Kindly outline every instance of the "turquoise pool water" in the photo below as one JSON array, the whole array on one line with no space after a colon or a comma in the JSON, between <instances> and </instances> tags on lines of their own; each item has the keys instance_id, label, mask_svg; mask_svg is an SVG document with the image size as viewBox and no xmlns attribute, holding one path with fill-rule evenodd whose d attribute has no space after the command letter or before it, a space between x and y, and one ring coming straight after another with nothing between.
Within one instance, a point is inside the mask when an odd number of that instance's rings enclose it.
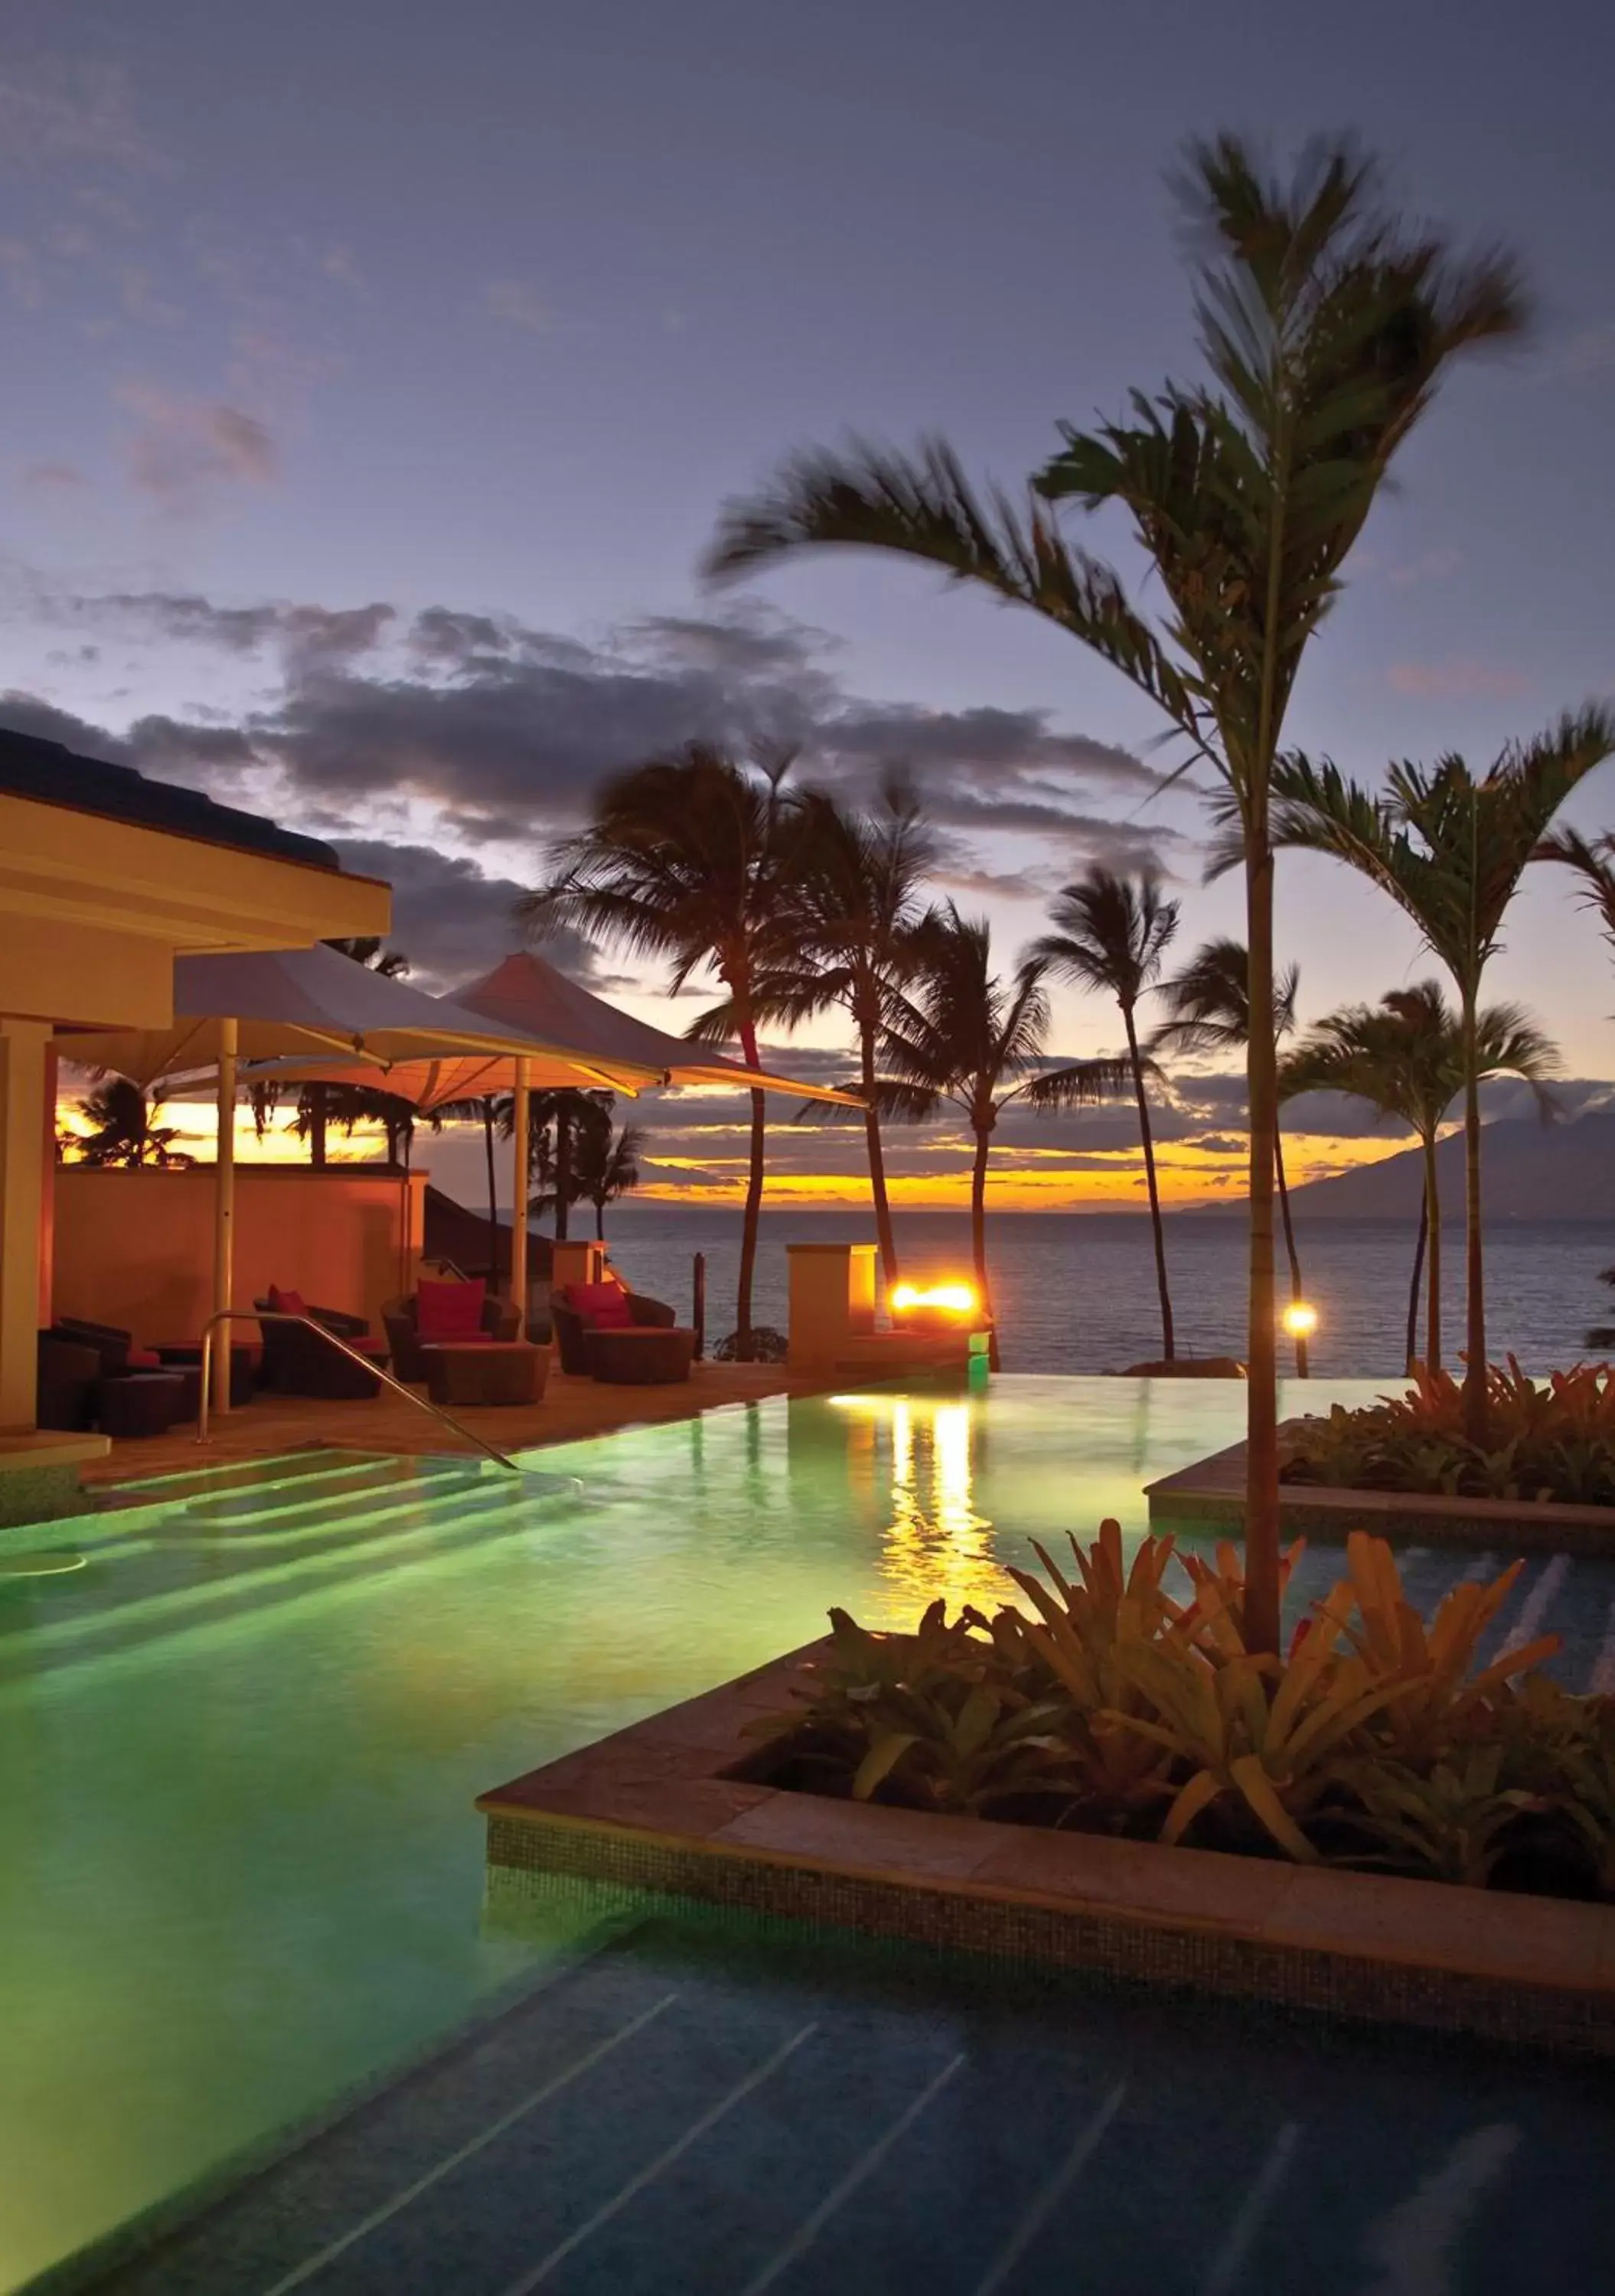
<instances>
[{"instance_id":1,"label":"turquoise pool water","mask_svg":"<svg viewBox=\"0 0 1615 2296\"><path fill-rule=\"evenodd\" d=\"M906 1623L930 1595L994 1599L1029 1536L1091 1529L1104 1513L1142 1529L1141 1484L1237 1437L1240 1394L1213 1384L1009 1378L980 1398L856 1397L766 1404L533 1455L545 1480L516 1500L474 1475L348 1502L298 1506L239 1537L182 1502L83 1534L90 1566L67 1579L12 1581L0 1592L0 1950L5 2031L0 2052L0 2286L9 2287L450 2029L526 1966L530 1950L482 1931L480 1790L814 1636L832 1600L876 1622ZM1605 1652L1615 1572L1534 1564L1510 1616L1568 1631L1567 1669L1586 1677ZM1409 1580L1432 1601L1457 1567L1452 1555L1413 1557ZM1304 1400L1356 1399L1372 1388L1312 1382Z\"/></svg>"}]
</instances>

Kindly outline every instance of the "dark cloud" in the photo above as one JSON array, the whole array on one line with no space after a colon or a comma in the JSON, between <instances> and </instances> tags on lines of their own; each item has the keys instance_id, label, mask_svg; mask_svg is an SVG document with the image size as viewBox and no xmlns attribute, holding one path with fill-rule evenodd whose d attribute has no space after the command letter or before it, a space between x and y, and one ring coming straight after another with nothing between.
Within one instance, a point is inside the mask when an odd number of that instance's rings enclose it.
<instances>
[{"instance_id":1,"label":"dark cloud","mask_svg":"<svg viewBox=\"0 0 1615 2296\"><path fill-rule=\"evenodd\" d=\"M385 880L393 887L393 923L389 941L410 957L413 977L422 986L446 990L465 985L523 943L512 911L525 888L510 879L486 876L471 861L416 845L343 838L337 846L345 868ZM595 952L576 933L569 930L552 935L543 947L545 959L584 984L597 990L607 983Z\"/></svg>"},{"instance_id":2,"label":"dark cloud","mask_svg":"<svg viewBox=\"0 0 1615 2296\"><path fill-rule=\"evenodd\" d=\"M1128 868L1154 860L1181 832L1139 810L1160 785L1155 772L1127 750L1053 727L1047 712L987 708L952 711L865 700L845 691L827 666L834 648L823 633L754 605L717 619L664 616L637 623L597 646L534 628L511 616L432 605L408 618L383 601L346 610L278 602L223 606L199 594L155 591L34 599L39 616L183 641L234 657L273 656L280 669L280 688L217 742L174 719L148 718L128 736L144 769L177 775L259 765L273 775L278 808L355 827L381 795L433 806L467 844L539 842L578 822L602 777L698 739L737 750L794 747L801 777L860 800L894 764L910 771L960 873L998 867L976 849L986 834L1036 840L1052 882L1088 857ZM1112 794L1127 800L1121 821L1102 808Z\"/></svg>"}]
</instances>

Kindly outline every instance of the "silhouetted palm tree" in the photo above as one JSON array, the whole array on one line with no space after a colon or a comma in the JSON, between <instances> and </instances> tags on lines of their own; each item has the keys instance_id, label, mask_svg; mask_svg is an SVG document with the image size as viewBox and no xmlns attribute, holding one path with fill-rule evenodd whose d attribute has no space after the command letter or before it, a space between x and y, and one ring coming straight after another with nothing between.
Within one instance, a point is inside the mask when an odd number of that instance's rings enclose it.
<instances>
[{"instance_id":1,"label":"silhouetted palm tree","mask_svg":"<svg viewBox=\"0 0 1615 2296\"><path fill-rule=\"evenodd\" d=\"M723 985L725 1012L750 1065L758 1065L758 1021L767 1011L777 979L795 963L795 928L791 896L800 832L799 816L784 800L783 783L791 760L775 758L750 767L708 745L692 744L678 755L616 777L601 791L590 826L556 848L551 882L518 904L518 913L537 934L569 924L639 955L669 959L673 990L709 969ZM736 1357L750 1360L752 1287L765 1172L766 1113L763 1094L754 1089L736 1315ZM688 1034L708 1034L699 1021Z\"/></svg>"},{"instance_id":2,"label":"silhouetted palm tree","mask_svg":"<svg viewBox=\"0 0 1615 2296\"><path fill-rule=\"evenodd\" d=\"M323 1169L327 1163L327 1126L337 1121L349 1138L358 1122L379 1121L387 1134L389 1163L396 1165L406 1160L416 1114L411 1103L374 1089L315 1081L300 1088L292 1130L308 1142L311 1166ZM329 939L324 945L388 979L407 975L411 964L403 951L387 948L381 936L367 935ZM260 1138L267 1113L275 1105L274 1086L252 1086L255 1127ZM260 1102L266 1102L265 1114L260 1114Z\"/></svg>"},{"instance_id":3,"label":"silhouetted palm tree","mask_svg":"<svg viewBox=\"0 0 1615 2296\"><path fill-rule=\"evenodd\" d=\"M637 1160L644 1151L647 1135L644 1128L627 1122L614 1130L608 1126L603 1133L591 1131L585 1138L578 1172L581 1196L594 1207L596 1240L604 1241L604 1208L636 1188L640 1181Z\"/></svg>"},{"instance_id":4,"label":"silhouetted palm tree","mask_svg":"<svg viewBox=\"0 0 1615 2296\"><path fill-rule=\"evenodd\" d=\"M879 1074L881 1033L894 996L914 975L914 932L923 913L922 885L936 857L936 840L923 824L916 797L901 775L884 780L875 807L866 812L847 808L827 791L809 790L792 799L801 838L791 893L795 931L795 964L779 980L769 1015L792 1024L835 1004L844 1008L854 1021L859 1070L844 1086L861 1097L873 1208L885 1281L889 1287L898 1280L898 1264L884 1166L881 1118L912 1115L908 1096ZM829 1103L809 1103L794 1120L847 1120L847 1112Z\"/></svg>"},{"instance_id":5,"label":"silhouetted palm tree","mask_svg":"<svg viewBox=\"0 0 1615 2296\"><path fill-rule=\"evenodd\" d=\"M92 1128L88 1133L66 1135L62 1144L72 1147L78 1162L96 1168L153 1166L165 1168L189 1168L195 1158L171 1144L183 1136L176 1127L153 1127L145 1094L138 1084L119 1075L104 1076L78 1105L78 1113Z\"/></svg>"},{"instance_id":6,"label":"silhouetted palm tree","mask_svg":"<svg viewBox=\"0 0 1615 2296\"><path fill-rule=\"evenodd\" d=\"M1147 870L1130 879L1094 864L1080 878L1064 887L1050 904L1054 931L1036 940L1028 955L1045 962L1052 972L1115 998L1122 1014L1137 1109L1152 1230L1165 1361L1175 1359L1175 1336L1145 1073L1135 1017L1139 997L1152 986L1178 924L1179 903L1162 898L1159 875Z\"/></svg>"},{"instance_id":7,"label":"silhouetted palm tree","mask_svg":"<svg viewBox=\"0 0 1615 2296\"><path fill-rule=\"evenodd\" d=\"M1464 1054L1467 1325L1465 1416L1470 1440L1485 1440L1488 1401L1478 1028L1480 991L1486 965L1499 946L1503 922L1527 865L1538 854L1555 814L1587 775L1615 750L1615 712L1590 704L1527 743L1509 745L1480 779L1456 754L1428 767L1405 762L1391 767L1385 792L1376 796L1345 778L1331 762L1289 755L1274 774L1273 842L1330 855L1365 874L1396 901L1448 972L1458 993Z\"/></svg>"},{"instance_id":8,"label":"silhouetted palm tree","mask_svg":"<svg viewBox=\"0 0 1615 2296\"><path fill-rule=\"evenodd\" d=\"M1135 395L1126 419L1086 433L1063 425L1065 447L1035 480L1043 497L1122 512L1161 586L1166 611L1154 626L1134 607L1112 569L1067 545L1044 503L973 494L953 452L933 440L911 455L865 446L799 453L763 495L729 506L707 563L715 575L742 574L809 545L861 544L920 558L1046 617L1102 655L1159 706L1171 727L1226 783L1240 819L1254 1012L1271 1008L1273 854L1268 832L1268 783L1304 652L1340 587L1341 571L1390 466L1456 353L1521 329L1523 303L1512 266L1495 257L1456 262L1441 237L1405 223L1365 161L1346 144L1314 144L1287 185L1267 176L1243 143L1227 135L1192 146L1179 186L1199 233L1198 345L1209 382ZM1250 1137L1246 1631L1255 1650L1278 1650L1280 1594L1273 1216L1277 1052L1262 1025L1246 1047Z\"/></svg>"},{"instance_id":9,"label":"silhouetted palm tree","mask_svg":"<svg viewBox=\"0 0 1615 2296\"><path fill-rule=\"evenodd\" d=\"M1246 1049L1250 1040L1249 961L1245 945L1228 937L1203 943L1177 977L1162 984L1160 992L1172 1017L1154 1031L1147 1051L1193 1057ZM1303 1298L1303 1288L1283 1152L1282 1092L1275 1095L1273 1166L1293 1304ZM1274 1041L1279 1045L1294 1026L1299 971L1291 964L1276 979L1274 988ZM1298 1375L1309 1377L1309 1352L1306 1335L1298 1332L1293 1339Z\"/></svg>"},{"instance_id":10,"label":"silhouetted palm tree","mask_svg":"<svg viewBox=\"0 0 1615 2296\"><path fill-rule=\"evenodd\" d=\"M989 1320L993 1365L999 1363L998 1332L987 1261L985 1224L988 1162L994 1133L1003 1109L1018 1100L1047 1111L1125 1095L1131 1085L1130 1066L1123 1060L1097 1060L1048 1069L1043 1054L1050 1019L1045 987L1046 964L1035 956L1023 959L1007 982L992 971L989 928L985 921L963 918L952 902L930 913L916 930L917 976L908 990L893 996L883 1046L883 1062L924 1106L947 1101L963 1113L973 1139L971 1196L971 1251L978 1287Z\"/></svg>"},{"instance_id":11,"label":"silhouetted palm tree","mask_svg":"<svg viewBox=\"0 0 1615 2296\"><path fill-rule=\"evenodd\" d=\"M1441 1125L1465 1085L1467 1068L1463 1026L1435 980L1426 980L1386 995L1377 1007L1354 1004L1324 1017L1282 1064L1282 1083L1289 1096L1309 1091L1339 1091L1367 1101L1385 1116L1398 1119L1416 1135L1422 1151L1424 1183L1408 1310L1407 1369L1414 1369L1421 1263L1428 1250L1425 1363L1431 1371L1441 1368L1441 1216L1437 1147ZM1513 1004L1483 1007L1476 1016L1476 1059L1480 1075L1513 1074L1529 1084L1545 1119L1558 1112L1545 1081L1560 1065L1555 1046L1522 1008Z\"/></svg>"}]
</instances>

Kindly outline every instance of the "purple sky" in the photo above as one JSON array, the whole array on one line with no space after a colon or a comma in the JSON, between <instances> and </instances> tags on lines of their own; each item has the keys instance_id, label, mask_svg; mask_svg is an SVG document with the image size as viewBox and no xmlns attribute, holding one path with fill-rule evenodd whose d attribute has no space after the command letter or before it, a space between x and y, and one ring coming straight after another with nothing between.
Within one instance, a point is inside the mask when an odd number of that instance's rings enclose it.
<instances>
[{"instance_id":1,"label":"purple sky","mask_svg":"<svg viewBox=\"0 0 1615 2296\"><path fill-rule=\"evenodd\" d=\"M1382 153L1408 205L1520 247L1543 302L1531 351L1463 375L1418 437L1305 678L1291 731L1368 775L1389 756L1462 748L1476 758L1614 682L1606 521L1615 492L1615 167L1606 127L1615 26L1586 4L1205 7L921 0L564 0L218 7L216 0L143 0L134 8L11 0L0 41L0 306L5 316L0 718L191 779L348 840L362 864L401 878L403 936L440 979L476 970L506 935L480 873L521 882L603 770L687 734L793 727L822 769L852 780L907 755L952 838L951 883L1014 944L1037 927L1041 892L1088 854L1159 859L1185 882L1185 942L1237 923L1233 890L1201 891L1193 805L1154 799L1133 758L1155 729L1142 702L1068 640L897 564L829 557L714 603L692 573L717 504L801 439L942 430L973 467L1012 480L1047 455L1059 415L1082 419L1189 363L1187 295L1163 171L1187 134L1231 125L1291 144L1311 128L1350 125ZM1521 904L1494 988L1537 1004L1579 1077L1611 1075L1608 959L1554 872ZM1383 905L1323 865L1285 863L1280 922L1310 1013L1429 969ZM1111 1044L1111 1016L1072 996L1058 1008L1062 1049ZM1586 826L1615 824L1615 766L1577 809Z\"/></svg>"}]
</instances>

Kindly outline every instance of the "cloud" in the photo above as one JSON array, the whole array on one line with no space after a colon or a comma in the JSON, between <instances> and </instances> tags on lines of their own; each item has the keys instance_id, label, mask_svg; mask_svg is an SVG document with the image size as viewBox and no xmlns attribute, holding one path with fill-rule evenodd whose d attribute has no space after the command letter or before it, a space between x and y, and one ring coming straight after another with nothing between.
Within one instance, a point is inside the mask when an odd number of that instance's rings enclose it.
<instances>
[{"instance_id":1,"label":"cloud","mask_svg":"<svg viewBox=\"0 0 1615 2296\"><path fill-rule=\"evenodd\" d=\"M45 611L59 618L102 628L111 626L143 637L178 641L244 657L275 645L291 669L299 672L353 660L373 650L396 617L396 609L380 601L355 608L330 609L316 604L269 602L245 607L220 605L197 593L152 591L111 593L48 599Z\"/></svg>"},{"instance_id":2,"label":"cloud","mask_svg":"<svg viewBox=\"0 0 1615 2296\"><path fill-rule=\"evenodd\" d=\"M23 484L31 488L45 492L81 489L88 485L85 473L75 465L61 462L46 461L29 463L23 472Z\"/></svg>"},{"instance_id":3,"label":"cloud","mask_svg":"<svg viewBox=\"0 0 1615 2296\"><path fill-rule=\"evenodd\" d=\"M1441 700L1474 698L1513 699L1529 692L1533 682L1529 676L1474 658L1454 656L1435 663L1404 662L1393 665L1388 672L1388 683L1395 693L1412 698Z\"/></svg>"},{"instance_id":4,"label":"cloud","mask_svg":"<svg viewBox=\"0 0 1615 2296\"><path fill-rule=\"evenodd\" d=\"M1390 568L1386 579L1395 586L1406 586L1425 581L1444 579L1460 569L1463 563L1463 554L1454 545L1442 545L1424 552L1415 558Z\"/></svg>"},{"instance_id":5,"label":"cloud","mask_svg":"<svg viewBox=\"0 0 1615 2296\"><path fill-rule=\"evenodd\" d=\"M369 840L341 839L337 845L345 867L361 874L382 878L393 886L393 922L389 940L410 957L414 977L422 985L444 989L465 985L523 943L512 914L513 904L527 889L512 879L488 876L471 861L425 847ZM552 936L545 944L544 956L574 979L595 989L604 985L597 953L578 935L568 930Z\"/></svg>"},{"instance_id":6,"label":"cloud","mask_svg":"<svg viewBox=\"0 0 1615 2296\"><path fill-rule=\"evenodd\" d=\"M146 171L160 165L160 155L135 123L124 73L111 65L62 58L45 61L29 74L11 67L0 79L0 150L12 165L34 166L62 159L86 160L104 166Z\"/></svg>"},{"instance_id":7,"label":"cloud","mask_svg":"<svg viewBox=\"0 0 1615 2296\"><path fill-rule=\"evenodd\" d=\"M127 447L131 479L135 487L172 510L195 506L217 487L243 484L263 486L274 480L278 463L275 444L266 426L254 416L225 402L181 398L150 384L131 382L119 389L118 399L141 420Z\"/></svg>"},{"instance_id":8,"label":"cloud","mask_svg":"<svg viewBox=\"0 0 1615 2296\"><path fill-rule=\"evenodd\" d=\"M483 298L488 313L496 319L534 332L554 332L562 324L559 315L529 284L509 278L486 283Z\"/></svg>"}]
</instances>

